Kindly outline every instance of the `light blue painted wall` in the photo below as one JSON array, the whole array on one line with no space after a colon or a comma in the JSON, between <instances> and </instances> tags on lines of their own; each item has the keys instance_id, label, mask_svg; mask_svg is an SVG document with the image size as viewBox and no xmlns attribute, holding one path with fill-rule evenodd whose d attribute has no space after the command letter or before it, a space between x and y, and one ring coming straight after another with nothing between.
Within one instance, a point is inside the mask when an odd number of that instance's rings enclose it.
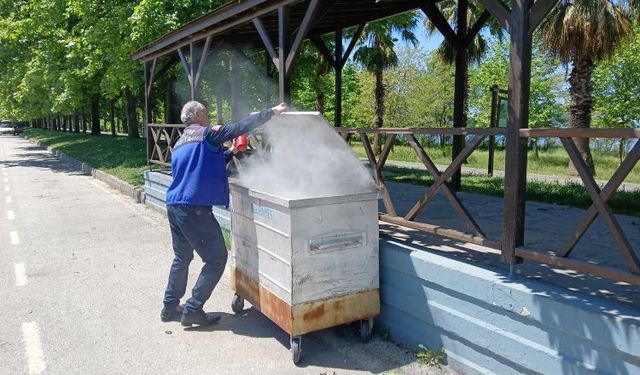
<instances>
[{"instance_id":1,"label":"light blue painted wall","mask_svg":"<svg viewBox=\"0 0 640 375\"><path fill-rule=\"evenodd\" d=\"M417 349L419 343L436 350L444 347L450 364L470 374L603 374L640 375L640 312L621 305L564 290L544 283L524 279L508 280L503 274L416 249L385 238L380 238L380 262L382 313L376 323L388 329L392 338L411 348ZM165 191L171 180L168 174L146 171L145 176L146 203L164 212ZM214 212L223 227L230 228L228 211L214 207Z\"/></svg>"},{"instance_id":2,"label":"light blue painted wall","mask_svg":"<svg viewBox=\"0 0 640 375\"><path fill-rule=\"evenodd\" d=\"M435 350L444 347L452 364L470 373L523 374L640 374L640 313L626 306L568 291L540 282L525 279L507 280L503 274L423 251L383 238L380 242L382 313L378 323L388 328L392 337L413 348L421 343Z\"/></svg>"}]
</instances>

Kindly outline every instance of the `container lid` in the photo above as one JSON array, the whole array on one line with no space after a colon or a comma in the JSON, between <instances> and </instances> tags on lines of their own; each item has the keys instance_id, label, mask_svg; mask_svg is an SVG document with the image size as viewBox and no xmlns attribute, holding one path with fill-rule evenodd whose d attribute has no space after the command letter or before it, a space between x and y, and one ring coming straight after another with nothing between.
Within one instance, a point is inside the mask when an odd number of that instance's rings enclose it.
<instances>
[{"instance_id":1,"label":"container lid","mask_svg":"<svg viewBox=\"0 0 640 375\"><path fill-rule=\"evenodd\" d=\"M365 201L380 200L380 190L365 191L360 193L333 196L323 197L295 198L287 198L256 190L250 189L240 184L238 180L231 178L229 182L232 188L248 190L248 195L274 204L282 207L295 208L317 206Z\"/></svg>"}]
</instances>

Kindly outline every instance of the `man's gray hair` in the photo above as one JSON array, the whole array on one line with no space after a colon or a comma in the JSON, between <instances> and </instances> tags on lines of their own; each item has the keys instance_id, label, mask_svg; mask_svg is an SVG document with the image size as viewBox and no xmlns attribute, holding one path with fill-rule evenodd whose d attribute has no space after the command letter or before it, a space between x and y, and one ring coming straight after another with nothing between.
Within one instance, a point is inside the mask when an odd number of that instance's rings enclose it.
<instances>
[{"instance_id":1,"label":"man's gray hair","mask_svg":"<svg viewBox=\"0 0 640 375\"><path fill-rule=\"evenodd\" d=\"M188 101L183 107L181 113L181 119L182 123L186 125L190 125L193 121L193 119L198 112L202 113L206 113L207 109L203 104L197 101ZM206 125L205 123L200 125Z\"/></svg>"}]
</instances>

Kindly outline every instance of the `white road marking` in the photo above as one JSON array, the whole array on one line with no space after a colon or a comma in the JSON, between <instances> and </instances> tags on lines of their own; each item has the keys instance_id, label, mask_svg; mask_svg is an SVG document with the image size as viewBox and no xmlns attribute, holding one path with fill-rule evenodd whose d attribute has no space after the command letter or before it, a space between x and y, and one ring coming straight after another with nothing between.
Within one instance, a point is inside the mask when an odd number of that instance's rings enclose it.
<instances>
[{"instance_id":1,"label":"white road marking","mask_svg":"<svg viewBox=\"0 0 640 375\"><path fill-rule=\"evenodd\" d=\"M5 192L9 192L10 191L10 187L8 186L4 186L4 190Z\"/></svg>"},{"instance_id":2,"label":"white road marking","mask_svg":"<svg viewBox=\"0 0 640 375\"><path fill-rule=\"evenodd\" d=\"M14 245L18 245L20 241L19 240L18 232L16 231L10 231L10 236L11 244Z\"/></svg>"},{"instance_id":3,"label":"white road marking","mask_svg":"<svg viewBox=\"0 0 640 375\"><path fill-rule=\"evenodd\" d=\"M7 204L12 203L12 198L11 196L7 196L6 195L5 200Z\"/></svg>"},{"instance_id":4,"label":"white road marking","mask_svg":"<svg viewBox=\"0 0 640 375\"><path fill-rule=\"evenodd\" d=\"M15 263L15 267L16 285L17 286L19 287L27 285L28 283L25 266L24 263Z\"/></svg>"},{"instance_id":5,"label":"white road marking","mask_svg":"<svg viewBox=\"0 0 640 375\"><path fill-rule=\"evenodd\" d=\"M15 215L14 211L10 210L8 210L7 213L8 220L13 220L15 219Z\"/></svg>"},{"instance_id":6,"label":"white road marking","mask_svg":"<svg viewBox=\"0 0 640 375\"><path fill-rule=\"evenodd\" d=\"M25 347L25 354L28 365L28 370L30 375L35 375L43 373L46 368L46 364L44 360L44 356L41 345L38 326L36 322L26 322L22 324L23 339Z\"/></svg>"}]
</instances>

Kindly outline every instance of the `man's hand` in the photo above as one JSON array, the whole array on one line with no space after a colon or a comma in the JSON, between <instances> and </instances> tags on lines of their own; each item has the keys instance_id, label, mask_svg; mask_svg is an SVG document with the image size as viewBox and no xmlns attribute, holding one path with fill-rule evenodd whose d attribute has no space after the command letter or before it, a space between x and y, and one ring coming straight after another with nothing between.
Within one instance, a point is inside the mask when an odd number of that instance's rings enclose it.
<instances>
[{"instance_id":1,"label":"man's hand","mask_svg":"<svg viewBox=\"0 0 640 375\"><path fill-rule=\"evenodd\" d=\"M274 107L272 107L272 111L273 111L275 115L279 115L284 112L288 110L287 105L284 103L280 103L280 104Z\"/></svg>"}]
</instances>

